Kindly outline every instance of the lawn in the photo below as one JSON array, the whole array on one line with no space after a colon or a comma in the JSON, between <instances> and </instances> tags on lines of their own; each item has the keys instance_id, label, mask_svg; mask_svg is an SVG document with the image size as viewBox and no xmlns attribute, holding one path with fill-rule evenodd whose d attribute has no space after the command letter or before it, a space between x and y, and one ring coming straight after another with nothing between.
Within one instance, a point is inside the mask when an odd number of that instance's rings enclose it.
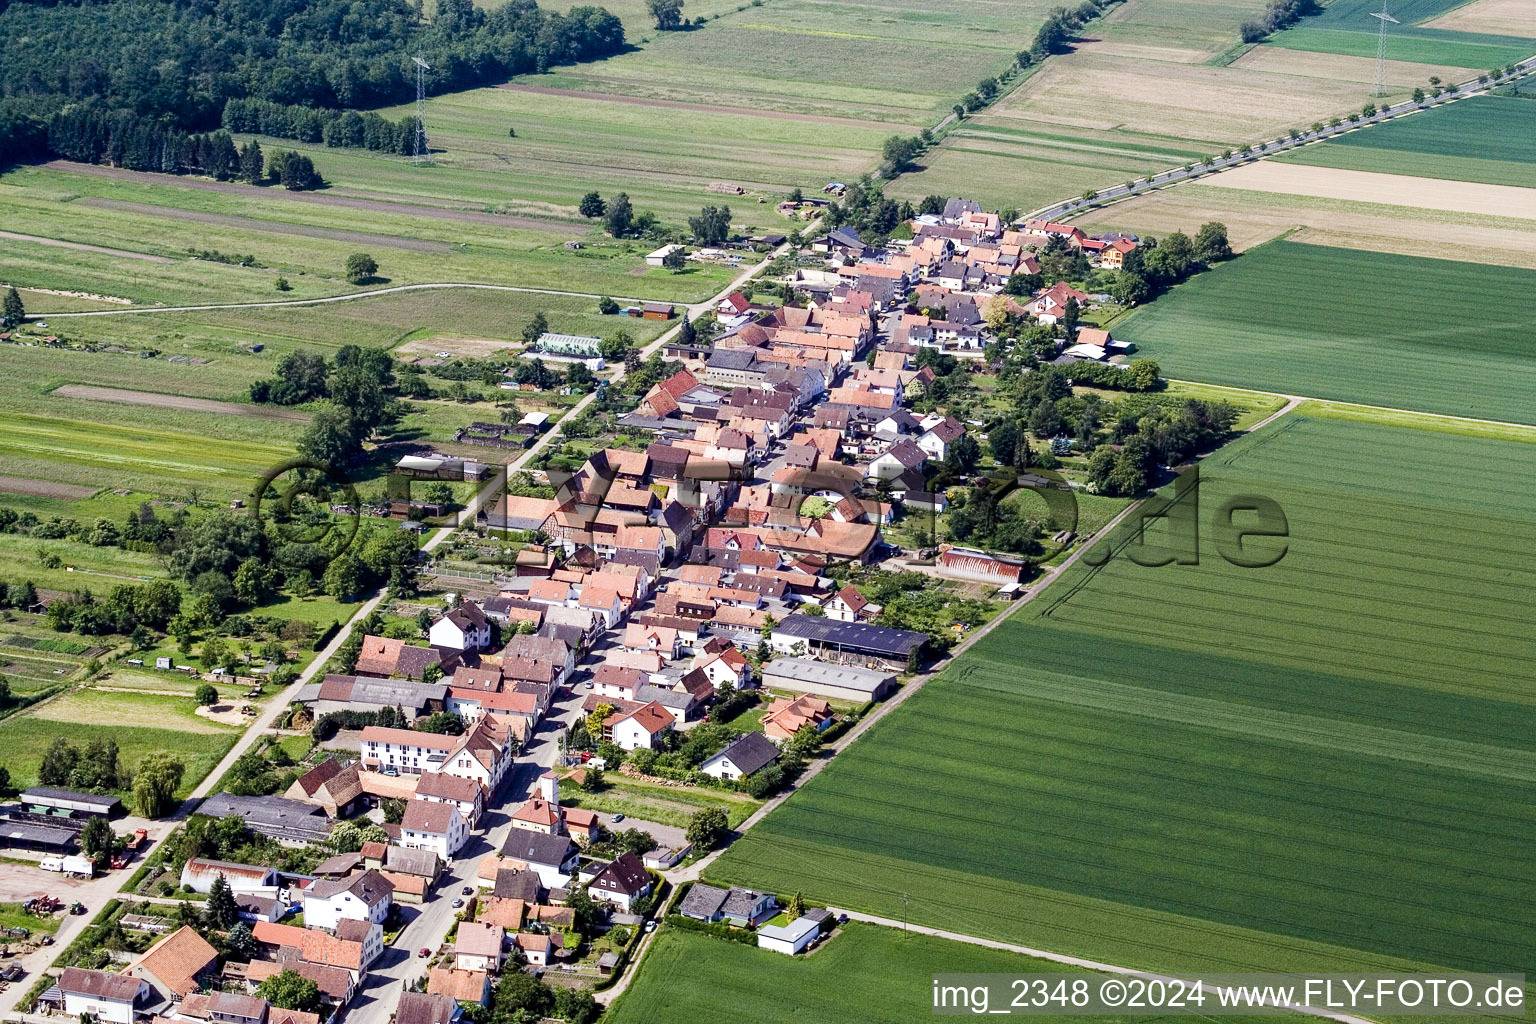
<instances>
[{"instance_id":1,"label":"lawn","mask_svg":"<svg viewBox=\"0 0 1536 1024\"><path fill-rule=\"evenodd\" d=\"M726 1019L738 1024L844 1024L849 1021L907 1024L932 1014L932 976L939 973L1014 974L1022 972L1077 973L1066 966L1006 952L854 921L848 924L811 954L791 956L664 926L641 964L637 978L604 1018L611 1024L640 1024L663 1020L680 1024L712 1024ZM1137 1019L1080 1016L1069 1019L1090 1024ZM1043 1016L1031 1018L1042 1021L1068 1019Z\"/></svg>"},{"instance_id":2,"label":"lawn","mask_svg":"<svg viewBox=\"0 0 1536 1024\"><path fill-rule=\"evenodd\" d=\"M1307 146L1277 158L1282 162L1536 188L1536 97L1505 95L1479 96L1434 108L1363 131L1352 132L1322 145Z\"/></svg>"},{"instance_id":3,"label":"lawn","mask_svg":"<svg viewBox=\"0 0 1536 1024\"><path fill-rule=\"evenodd\" d=\"M1157 360L1166 376L1343 401L1486 419L1536 422L1529 397L1536 384L1536 353L1526 326L1536 319L1536 274L1529 270L1283 242L1256 247L1226 265L1196 277L1121 322L1115 334L1139 344L1139 355ZM1445 307L1445 297L1456 295L1454 315Z\"/></svg>"},{"instance_id":4,"label":"lawn","mask_svg":"<svg viewBox=\"0 0 1536 1024\"><path fill-rule=\"evenodd\" d=\"M609 772L605 777L603 791L596 793L589 793L568 785L562 793L562 804L605 813L622 813L630 817L685 829L696 811L717 808L725 810L733 828L760 807L763 802L740 793L710 790L699 787L670 787Z\"/></svg>"},{"instance_id":5,"label":"lawn","mask_svg":"<svg viewBox=\"0 0 1536 1024\"><path fill-rule=\"evenodd\" d=\"M1529 670L1536 642L1522 626L1536 609L1536 570L1509 555L1526 545L1536 493L1536 445L1294 416L1239 441L1201 463L1201 564L1144 568L1121 552L1097 570L1083 562L918 693L730 849L709 875L780 892L801 889L809 899L1111 962L1161 970L1367 970L1409 966L1522 971L1536 942L1536 913L1527 899L1536 835L1536 693ZM1288 518L1288 553L1269 569L1238 569L1218 556L1211 516L1238 494L1274 499Z\"/></svg>"},{"instance_id":6,"label":"lawn","mask_svg":"<svg viewBox=\"0 0 1536 1024\"><path fill-rule=\"evenodd\" d=\"M240 735L241 729L217 725L194 715L191 699L138 692L126 693L86 689L75 691L0 721L0 761L10 771L14 786L22 789L37 783L37 769L49 745L60 736L79 746L99 737L117 741L122 767L130 771L145 754L168 752L183 761L186 770L177 796L184 797L209 773Z\"/></svg>"},{"instance_id":7,"label":"lawn","mask_svg":"<svg viewBox=\"0 0 1536 1024\"><path fill-rule=\"evenodd\" d=\"M12 928L17 927L29 929L34 935L56 933L63 918L54 916L40 917L25 913L20 903L0 903L0 928Z\"/></svg>"}]
</instances>

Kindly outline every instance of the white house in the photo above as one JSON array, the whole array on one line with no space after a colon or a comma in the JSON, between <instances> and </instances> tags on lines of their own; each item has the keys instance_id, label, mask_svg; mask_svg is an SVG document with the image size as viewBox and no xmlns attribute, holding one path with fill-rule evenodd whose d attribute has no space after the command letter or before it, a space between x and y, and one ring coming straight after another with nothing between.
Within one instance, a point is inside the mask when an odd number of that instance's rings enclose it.
<instances>
[{"instance_id":1,"label":"white house","mask_svg":"<svg viewBox=\"0 0 1536 1024\"><path fill-rule=\"evenodd\" d=\"M459 737L411 730L369 726L363 729L360 744L363 766L377 770L393 769L400 774L420 774L439 771L451 751L459 744Z\"/></svg>"},{"instance_id":2,"label":"white house","mask_svg":"<svg viewBox=\"0 0 1536 1024\"><path fill-rule=\"evenodd\" d=\"M623 619L623 604L617 589L613 586L600 579L601 574L596 574L584 583L577 604L578 608L601 615L605 628L614 628Z\"/></svg>"},{"instance_id":3,"label":"white house","mask_svg":"<svg viewBox=\"0 0 1536 1024\"><path fill-rule=\"evenodd\" d=\"M551 834L519 828L509 829L501 851L503 860L512 859L538 875L541 885L547 889L564 888L578 868L579 849L567 834Z\"/></svg>"},{"instance_id":4,"label":"white house","mask_svg":"<svg viewBox=\"0 0 1536 1024\"><path fill-rule=\"evenodd\" d=\"M699 768L702 772L713 777L729 780L742 779L768 766L776 760L779 752L777 746L760 732L749 732L738 737L719 752L706 760Z\"/></svg>"},{"instance_id":5,"label":"white house","mask_svg":"<svg viewBox=\"0 0 1536 1024\"><path fill-rule=\"evenodd\" d=\"M471 829L475 828L484 810L484 789L473 780L444 773L435 773L422 776L417 785L415 800L450 803L456 806L466 825Z\"/></svg>"},{"instance_id":6,"label":"white house","mask_svg":"<svg viewBox=\"0 0 1536 1024\"><path fill-rule=\"evenodd\" d=\"M799 953L809 946L819 932L819 926L817 922L807 917L801 917L785 926L765 925L757 930L757 943L759 947L790 955Z\"/></svg>"},{"instance_id":7,"label":"white house","mask_svg":"<svg viewBox=\"0 0 1536 1024\"><path fill-rule=\"evenodd\" d=\"M382 925L392 904L393 885L376 870L370 869L358 874L334 880L318 879L304 891L303 909L306 926L334 930L342 920L368 921Z\"/></svg>"},{"instance_id":8,"label":"white house","mask_svg":"<svg viewBox=\"0 0 1536 1024\"><path fill-rule=\"evenodd\" d=\"M461 650L482 650L489 646L491 641L491 630L490 621L480 606L470 601L466 601L438 619L429 629L429 639L432 646Z\"/></svg>"},{"instance_id":9,"label":"white house","mask_svg":"<svg viewBox=\"0 0 1536 1024\"><path fill-rule=\"evenodd\" d=\"M66 1014L77 1018L89 1014L98 1020L115 1024L133 1024L135 1017L135 1004L150 999L152 990L146 981L124 975L75 967L67 967L61 976L58 983Z\"/></svg>"},{"instance_id":10,"label":"white house","mask_svg":"<svg viewBox=\"0 0 1536 1024\"><path fill-rule=\"evenodd\" d=\"M504 927L468 921L459 924L455 937L455 967L460 970L498 972L503 962Z\"/></svg>"},{"instance_id":11,"label":"white house","mask_svg":"<svg viewBox=\"0 0 1536 1024\"><path fill-rule=\"evenodd\" d=\"M612 741L626 751L643 747L654 749L665 735L671 732L675 725L675 717L658 703L651 701L627 714L612 716L604 723L604 731L611 733Z\"/></svg>"},{"instance_id":12,"label":"white house","mask_svg":"<svg viewBox=\"0 0 1536 1024\"><path fill-rule=\"evenodd\" d=\"M822 606L826 617L840 621L849 622L858 621L870 606L868 601L854 586L848 585L831 598Z\"/></svg>"},{"instance_id":13,"label":"white house","mask_svg":"<svg viewBox=\"0 0 1536 1024\"><path fill-rule=\"evenodd\" d=\"M469 838L469 828L455 803L412 799L406 803L402 820L400 845L409 849L424 849L433 851L444 861L451 859Z\"/></svg>"},{"instance_id":14,"label":"white house","mask_svg":"<svg viewBox=\"0 0 1536 1024\"><path fill-rule=\"evenodd\" d=\"M630 912L634 902L649 893L652 887L652 880L643 863L635 854L626 851L600 871L588 885L588 894L594 899L609 903L626 913Z\"/></svg>"},{"instance_id":15,"label":"white house","mask_svg":"<svg viewBox=\"0 0 1536 1024\"><path fill-rule=\"evenodd\" d=\"M867 479L893 479L908 471L921 467L927 460L927 453L909 438L902 438L891 445L865 467L865 475Z\"/></svg>"},{"instance_id":16,"label":"white house","mask_svg":"<svg viewBox=\"0 0 1536 1024\"><path fill-rule=\"evenodd\" d=\"M737 689L750 688L752 681L751 665L737 649L732 647L723 651L704 655L697 660L694 667L704 672L717 690L728 683Z\"/></svg>"}]
</instances>

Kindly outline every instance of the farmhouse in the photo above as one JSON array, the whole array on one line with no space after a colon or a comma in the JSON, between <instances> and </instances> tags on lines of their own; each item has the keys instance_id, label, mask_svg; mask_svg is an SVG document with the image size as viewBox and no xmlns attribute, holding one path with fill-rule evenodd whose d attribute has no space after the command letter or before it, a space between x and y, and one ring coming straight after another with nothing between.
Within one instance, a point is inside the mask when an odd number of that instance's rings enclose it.
<instances>
[{"instance_id":1,"label":"farmhouse","mask_svg":"<svg viewBox=\"0 0 1536 1024\"><path fill-rule=\"evenodd\" d=\"M179 999L201 988L217 965L218 952L192 928L184 925L154 945L124 970L125 975L147 982L156 993L168 1000Z\"/></svg>"},{"instance_id":2,"label":"farmhouse","mask_svg":"<svg viewBox=\"0 0 1536 1024\"><path fill-rule=\"evenodd\" d=\"M342 711L376 712L385 707L399 708L409 721L444 709L447 686L441 683L424 684L406 680L383 679L365 676L327 674L320 684L308 684L300 689L297 700L310 706L316 716Z\"/></svg>"},{"instance_id":3,"label":"farmhouse","mask_svg":"<svg viewBox=\"0 0 1536 1024\"><path fill-rule=\"evenodd\" d=\"M778 748L761 733L751 732L742 735L700 765L700 771L715 778L734 780L745 778L773 763L778 757Z\"/></svg>"},{"instance_id":4,"label":"farmhouse","mask_svg":"<svg viewBox=\"0 0 1536 1024\"><path fill-rule=\"evenodd\" d=\"M891 671L868 669L798 657L773 658L762 667L764 685L775 690L788 690L836 700L859 702L884 699L896 690L896 677Z\"/></svg>"},{"instance_id":5,"label":"farmhouse","mask_svg":"<svg viewBox=\"0 0 1536 1024\"><path fill-rule=\"evenodd\" d=\"M118 1024L133 1024L138 1006L149 1004L154 998L149 984L142 979L126 975L66 966L58 982L65 1012L74 1017L91 1016L98 1020Z\"/></svg>"}]
</instances>

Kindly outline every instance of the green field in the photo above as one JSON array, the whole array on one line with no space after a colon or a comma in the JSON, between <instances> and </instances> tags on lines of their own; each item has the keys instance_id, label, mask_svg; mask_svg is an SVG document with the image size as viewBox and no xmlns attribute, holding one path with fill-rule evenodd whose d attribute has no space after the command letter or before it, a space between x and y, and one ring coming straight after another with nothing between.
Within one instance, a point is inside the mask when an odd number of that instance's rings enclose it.
<instances>
[{"instance_id":1,"label":"green field","mask_svg":"<svg viewBox=\"0 0 1536 1024\"><path fill-rule=\"evenodd\" d=\"M209 773L240 735L240 729L216 724L193 714L193 701L189 698L138 692L118 692L89 689L71 693L0 721L0 763L9 769L15 787L24 788L36 784L38 767L49 745L60 736L79 746L99 737L117 741L122 766L129 772L144 754L163 752L179 757L187 769L177 796L184 797Z\"/></svg>"},{"instance_id":2,"label":"green field","mask_svg":"<svg viewBox=\"0 0 1536 1024\"><path fill-rule=\"evenodd\" d=\"M1368 404L1487 419L1536 422L1529 397L1536 384L1536 353L1526 326L1536 318L1536 274L1529 270L1283 242L1263 245L1210 272L1199 275L1120 323L1115 333L1139 344L1139 355L1155 359L1168 377ZM1455 296L1453 316L1445 304L1448 296Z\"/></svg>"},{"instance_id":3,"label":"green field","mask_svg":"<svg viewBox=\"0 0 1536 1024\"><path fill-rule=\"evenodd\" d=\"M1482 95L1431 109L1319 145L1307 146L1276 158L1282 162L1536 188L1536 96Z\"/></svg>"},{"instance_id":4,"label":"green field","mask_svg":"<svg viewBox=\"0 0 1536 1024\"><path fill-rule=\"evenodd\" d=\"M1472 68L1493 68L1521 61L1536 52L1536 41L1525 41L1515 37L1419 28L1406 25L1392 28L1387 54L1391 60ZM1374 23L1360 28L1324 27L1309 20L1269 37L1266 44L1289 49L1373 58L1377 55L1378 34Z\"/></svg>"},{"instance_id":5,"label":"green field","mask_svg":"<svg viewBox=\"0 0 1536 1024\"><path fill-rule=\"evenodd\" d=\"M642 1024L663 1020L683 1024L714 1024L725 1019L742 1024L844 1024L849 1021L905 1024L931 1015L933 973L1076 973L1064 965L933 937L855 922L848 924L811 954L792 957L670 927L658 934L635 982L604 1017L611 1024ZM1072 1017L1086 1024L1133 1021L1138 1018ZM1068 1019L1045 1016L1032 1018L1044 1022Z\"/></svg>"},{"instance_id":6,"label":"green field","mask_svg":"<svg viewBox=\"0 0 1536 1024\"><path fill-rule=\"evenodd\" d=\"M108 249L106 253L7 238L0 273L16 285L114 296L142 304L174 305L304 298L357 291L344 277L345 257L358 250L370 251L379 262L381 283L465 282L499 284L631 297L697 301L718 290L731 276L727 267L692 268L684 273L645 268L642 257L654 244L602 239L588 222L563 223L547 214L539 221L497 216L491 198L446 190L467 208L415 203L410 180L378 210L341 205L356 199L380 198L346 193L345 158L363 159L368 167L407 177L441 173L435 168L413 168L406 160L337 149L315 157L334 181L336 192L296 194L235 185L215 192L196 182L143 175L112 177L90 168L22 167L0 176L0 221L16 234ZM188 257L188 248L256 258L261 267L247 267ZM292 290L280 293L274 286L279 276L287 278ZM504 198L515 182L501 179L496 186ZM583 240L583 250L565 249L567 240Z\"/></svg>"},{"instance_id":7,"label":"green field","mask_svg":"<svg viewBox=\"0 0 1536 1024\"><path fill-rule=\"evenodd\" d=\"M698 787L682 788L666 786L618 775L607 777L602 792L590 793L568 786L561 799L561 804L606 813L621 813L633 818L686 829L693 814L706 809L720 809L725 811L733 828L756 811L763 802L739 793L710 790Z\"/></svg>"},{"instance_id":8,"label":"green field","mask_svg":"<svg viewBox=\"0 0 1536 1024\"><path fill-rule=\"evenodd\" d=\"M150 495L182 497L195 486L209 497L245 496L258 473L289 458L305 422L246 415L249 384L273 375L278 359L298 347L328 354L343 345L388 348L404 361L445 351L472 358L522 349L521 330L541 311L554 331L608 337L623 331L643 345L671 326L663 321L600 315L592 298L477 289L433 290L381 295L322 305L191 312L154 312L51 320L48 328L81 348L10 345L3 348L10 374L0 381L0 475L102 488L95 497L74 501L0 493L0 503L44 515L68 514L85 521L101 516L117 520ZM498 413L485 401L419 400L387 439L441 444L472 420L494 420ZM115 388L148 394L241 403L235 411L217 412L62 395L57 389L69 385ZM560 413L573 398L518 395L519 408ZM137 491L138 497L113 495L112 488ZM475 385L482 396L504 394ZM40 338L43 330L30 326L27 335ZM154 358L139 358L142 351L159 352ZM439 391L449 382L432 377Z\"/></svg>"},{"instance_id":9,"label":"green field","mask_svg":"<svg viewBox=\"0 0 1536 1024\"><path fill-rule=\"evenodd\" d=\"M1536 572L1510 554L1525 547L1536 497L1536 446L1296 416L1243 439L1202 463L1200 565L1143 568L1121 552L1098 571L1081 564L876 727L725 854L710 876L899 918L905 907L916 922L1133 966L1171 970L1362 970L1409 964L1524 971L1536 949L1536 917L1527 898L1536 834L1536 692L1528 669L1536 643L1522 627L1536 605ZM1238 569L1218 557L1209 517L1232 495L1264 495L1278 502L1289 519L1288 554L1270 569Z\"/></svg>"}]
</instances>

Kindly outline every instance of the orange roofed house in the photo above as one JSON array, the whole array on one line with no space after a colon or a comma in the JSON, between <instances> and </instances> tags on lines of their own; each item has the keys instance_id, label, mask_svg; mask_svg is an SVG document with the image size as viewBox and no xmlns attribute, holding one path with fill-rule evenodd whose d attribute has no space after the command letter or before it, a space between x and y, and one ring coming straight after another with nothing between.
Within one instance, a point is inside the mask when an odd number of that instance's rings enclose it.
<instances>
[{"instance_id":1,"label":"orange roofed house","mask_svg":"<svg viewBox=\"0 0 1536 1024\"><path fill-rule=\"evenodd\" d=\"M820 731L829 727L833 720L830 704L824 700L806 695L793 698L778 698L772 702L762 718L764 734L776 743L783 744L802 728L809 725Z\"/></svg>"}]
</instances>

